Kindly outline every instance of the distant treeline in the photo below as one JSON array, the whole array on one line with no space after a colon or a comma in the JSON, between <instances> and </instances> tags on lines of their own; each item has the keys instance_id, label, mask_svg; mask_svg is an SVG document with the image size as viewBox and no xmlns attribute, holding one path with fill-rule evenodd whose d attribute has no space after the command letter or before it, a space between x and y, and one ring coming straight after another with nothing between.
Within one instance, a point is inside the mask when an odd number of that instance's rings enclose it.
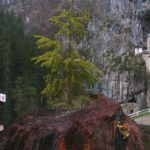
<instances>
[{"instance_id":1,"label":"distant treeline","mask_svg":"<svg viewBox=\"0 0 150 150\"><path fill-rule=\"evenodd\" d=\"M43 85L42 74L45 70L39 71L38 69L31 60L31 58L38 54L38 50L37 52L34 44L35 42L33 37L33 33L26 32L25 29L24 25L21 19L22 18L14 17L16 16L12 13L4 12L5 11L0 11L0 93L3 93L7 95L7 101L4 105L3 103L0 107L2 113L3 112L0 117L2 118L3 122L7 122L12 120L14 118L19 114L22 114L31 111L35 110L35 109L40 107L41 103L41 99L40 92Z\"/></svg>"}]
</instances>

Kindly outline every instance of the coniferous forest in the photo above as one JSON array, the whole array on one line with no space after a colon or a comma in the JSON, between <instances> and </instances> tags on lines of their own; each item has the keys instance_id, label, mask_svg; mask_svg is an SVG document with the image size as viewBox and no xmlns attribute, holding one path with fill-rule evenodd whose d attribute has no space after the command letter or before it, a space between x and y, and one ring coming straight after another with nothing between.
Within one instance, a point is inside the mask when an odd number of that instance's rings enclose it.
<instances>
[{"instance_id":1,"label":"coniferous forest","mask_svg":"<svg viewBox=\"0 0 150 150\"><path fill-rule=\"evenodd\" d=\"M8 122L15 118L18 114L21 114L26 113L32 111L38 108L39 108L41 104L42 106L40 93L43 82L41 72L39 75L39 68L36 66L34 64L31 60L31 58L35 56L37 52L35 48L33 34L25 31L25 28L21 19L17 17L12 13L5 12L1 11L0 14L0 73L0 92L6 94L7 96L7 101L5 104L1 104L1 110L3 113L3 115L1 115L2 119L4 122Z\"/></svg>"},{"instance_id":2,"label":"coniferous forest","mask_svg":"<svg viewBox=\"0 0 150 150\"><path fill-rule=\"evenodd\" d=\"M57 17L52 17L50 21L55 27L54 32L51 37L47 37L40 35L35 31L30 30L30 32L25 28L21 18L17 17L12 13L5 12L1 11L0 16L0 60L1 64L0 71L1 71L0 78L0 92L7 95L7 102L1 106L1 120L6 123L8 123L19 115L20 115L37 110L41 108L55 109L60 108L66 109L75 108L75 109L79 108L91 100L87 94L86 89L93 88L96 83L99 84L100 79L103 75L103 73L100 69L90 62L88 58L82 53L80 51L77 46L81 40L85 37L87 30L87 25L90 15L85 12L67 10L63 10Z\"/></svg>"}]
</instances>

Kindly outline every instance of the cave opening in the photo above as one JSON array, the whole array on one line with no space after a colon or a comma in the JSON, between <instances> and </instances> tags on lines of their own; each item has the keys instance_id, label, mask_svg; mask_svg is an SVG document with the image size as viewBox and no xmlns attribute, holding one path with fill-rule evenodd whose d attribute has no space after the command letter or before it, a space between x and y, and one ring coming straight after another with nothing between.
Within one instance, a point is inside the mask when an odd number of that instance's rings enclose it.
<instances>
[{"instance_id":1,"label":"cave opening","mask_svg":"<svg viewBox=\"0 0 150 150\"><path fill-rule=\"evenodd\" d=\"M57 136L55 133L51 133L51 134L46 136L40 140L39 145L39 150L44 150L42 149L46 150L55 149L56 144L55 146L56 143L55 143Z\"/></svg>"},{"instance_id":2,"label":"cave opening","mask_svg":"<svg viewBox=\"0 0 150 150\"><path fill-rule=\"evenodd\" d=\"M142 25L143 37L143 38L145 45L144 43L145 49L147 47L146 44L147 40L147 36L150 32L150 10L145 11L142 15L142 20L141 18L142 23L141 21Z\"/></svg>"},{"instance_id":3,"label":"cave opening","mask_svg":"<svg viewBox=\"0 0 150 150\"><path fill-rule=\"evenodd\" d=\"M84 128L83 128L78 124L77 124L69 130L65 137L66 144L67 148L67 150L76 150L74 149L80 150L84 150L88 149L88 148L84 146L89 144L89 138Z\"/></svg>"}]
</instances>

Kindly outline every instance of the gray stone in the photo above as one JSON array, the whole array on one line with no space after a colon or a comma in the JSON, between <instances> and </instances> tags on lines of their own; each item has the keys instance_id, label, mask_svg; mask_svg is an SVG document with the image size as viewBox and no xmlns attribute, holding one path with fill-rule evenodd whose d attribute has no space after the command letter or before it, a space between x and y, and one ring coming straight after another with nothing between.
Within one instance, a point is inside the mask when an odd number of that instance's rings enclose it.
<instances>
[{"instance_id":1,"label":"gray stone","mask_svg":"<svg viewBox=\"0 0 150 150\"><path fill-rule=\"evenodd\" d=\"M138 103L141 104L142 97L144 92L146 79L145 74L144 75L140 72L132 72L130 78L128 72L112 71L110 68L112 57L128 53L129 51L134 53L135 47L146 47L146 36L148 33L150 26L150 22L146 19L146 15L148 15L150 10L150 3L145 0L75 0L75 8L88 9L92 12L92 19L89 23L88 27L90 36L86 38L81 45L87 46L91 51L92 55L90 59L104 71L108 73L103 79L102 92L111 97L121 102L125 100L132 95L137 92L134 96L136 97ZM1 0L0 5L7 5L6 9L10 11L13 10L16 15L21 15L27 25L35 27L45 34L47 33L47 29L50 25L48 19L57 13L63 7L67 7L66 3L63 2L63 0L14 0ZM150 89L147 93L147 97L148 105L150 102ZM136 91L141 91L139 93Z\"/></svg>"}]
</instances>

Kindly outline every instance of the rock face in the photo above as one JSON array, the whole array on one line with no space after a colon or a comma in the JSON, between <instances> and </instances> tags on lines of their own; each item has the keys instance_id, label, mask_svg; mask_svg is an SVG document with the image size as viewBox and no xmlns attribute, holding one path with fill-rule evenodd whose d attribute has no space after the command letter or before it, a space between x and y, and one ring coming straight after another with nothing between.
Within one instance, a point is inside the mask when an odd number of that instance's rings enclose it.
<instances>
[{"instance_id":1,"label":"rock face","mask_svg":"<svg viewBox=\"0 0 150 150\"><path fill-rule=\"evenodd\" d=\"M116 134L115 129L116 125L115 123L117 114L122 113L120 105L108 98L103 96L99 96L96 102L95 102L76 112L70 113L62 113L58 114L53 112L48 112L44 114L43 112L29 114L21 117L15 122L6 129L3 137L0 141L1 150L20 150L18 149L25 150L63 150L119 150L115 146L115 136ZM128 150L147 150L143 142L144 138L142 134L135 123L126 116L125 117L125 122L128 126L130 136L129 136L127 144ZM118 142L121 143L121 141Z\"/></svg>"},{"instance_id":2,"label":"rock face","mask_svg":"<svg viewBox=\"0 0 150 150\"><path fill-rule=\"evenodd\" d=\"M148 1L144 1L138 0L137 1L131 0L104 0L106 1L101 0L99 3L94 6L98 8L95 10L95 16L91 23L91 27L93 34L91 41L91 47L95 50L93 58L97 64L98 64L108 72L112 63L113 55L122 55L130 53L134 53L135 47L146 47L146 36L148 32L147 27L148 29L148 20L144 18L145 12L149 11L148 5L149 7ZM118 71L112 72L110 69L110 72L105 78L103 83L102 90L105 94L115 99L122 101L134 95L138 103L137 109L141 108L141 100L146 96L148 96L144 90L146 85L145 83L147 79L145 75L147 71L144 71L144 65L143 70L129 74L129 71ZM139 94L133 94L137 92Z\"/></svg>"},{"instance_id":3,"label":"rock face","mask_svg":"<svg viewBox=\"0 0 150 150\"><path fill-rule=\"evenodd\" d=\"M45 32L48 31L49 25L50 27L49 21L48 21L50 17L54 15L59 11L61 4L60 0L1 0L0 3L1 7L11 12L13 11L17 16L21 16L24 22L29 29L32 29L32 27L36 28L38 30L43 33L47 33Z\"/></svg>"},{"instance_id":4,"label":"rock face","mask_svg":"<svg viewBox=\"0 0 150 150\"><path fill-rule=\"evenodd\" d=\"M130 96L134 96L138 103L138 110L141 106L141 100L144 99L149 99L149 87L146 86L147 80L145 76L146 72L143 65L143 70L134 72L130 76L128 71L118 71L113 72L110 68L112 61L113 56L119 56L133 52L136 47L146 48L146 36L150 31L150 2L147 0L89 0L74 0L74 8L88 9L92 14L92 19L89 24L89 34L87 38L84 43L90 50L92 55L91 60L101 67L105 71L110 73L104 78L104 81L102 87L102 91L107 95L115 99L122 101L130 97ZM14 11L16 15L20 15L23 19L26 24L27 25L35 27L42 32L46 34L48 28L50 24L47 19L56 14L63 8L67 8L67 3L63 0L1 0L0 2L1 6L10 11ZM144 90L147 88L148 92ZM150 102L147 103L150 104Z\"/></svg>"}]
</instances>

